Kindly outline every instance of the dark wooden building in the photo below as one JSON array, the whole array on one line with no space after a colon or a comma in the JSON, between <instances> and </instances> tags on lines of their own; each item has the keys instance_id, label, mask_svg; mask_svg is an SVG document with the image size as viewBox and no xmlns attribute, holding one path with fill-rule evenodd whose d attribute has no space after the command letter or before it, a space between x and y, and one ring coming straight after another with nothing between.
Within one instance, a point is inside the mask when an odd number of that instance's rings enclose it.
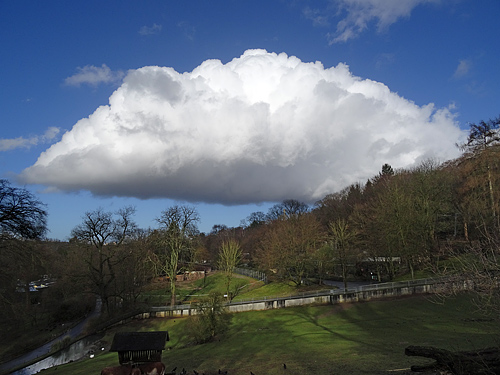
<instances>
[{"instance_id":1,"label":"dark wooden building","mask_svg":"<svg viewBox=\"0 0 500 375\"><path fill-rule=\"evenodd\" d=\"M169 340L168 333L167 331L156 331L152 332L119 332L115 334L110 350L110 352L118 352L119 362L121 365L126 364L139 364L151 362L161 362L161 356L165 346L165 342Z\"/></svg>"}]
</instances>

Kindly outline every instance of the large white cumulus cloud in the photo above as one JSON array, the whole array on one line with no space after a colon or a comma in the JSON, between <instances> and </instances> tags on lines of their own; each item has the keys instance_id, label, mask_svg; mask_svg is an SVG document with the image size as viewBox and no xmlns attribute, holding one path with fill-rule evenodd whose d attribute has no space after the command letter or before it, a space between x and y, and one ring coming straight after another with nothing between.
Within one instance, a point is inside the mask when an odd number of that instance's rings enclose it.
<instances>
[{"instance_id":1,"label":"large white cumulus cloud","mask_svg":"<svg viewBox=\"0 0 500 375\"><path fill-rule=\"evenodd\" d=\"M392 92L383 84L354 76L345 64L325 69L321 63L304 63L295 57L258 50L249 50L225 65L217 60L207 60L191 72L179 73L171 68L150 66L128 72L121 86L110 96L109 105L99 107L94 113L78 122L58 142L41 154L36 163L23 171L20 177L26 183L42 184L56 190L71 191L86 189L96 195L147 198L157 197L228 204L253 203L291 198L311 202L354 182L363 181L376 174L386 162L397 168L411 166L426 158L448 159L457 155L455 144L463 135L447 109L435 109L432 104L420 107Z\"/></svg>"}]
</instances>

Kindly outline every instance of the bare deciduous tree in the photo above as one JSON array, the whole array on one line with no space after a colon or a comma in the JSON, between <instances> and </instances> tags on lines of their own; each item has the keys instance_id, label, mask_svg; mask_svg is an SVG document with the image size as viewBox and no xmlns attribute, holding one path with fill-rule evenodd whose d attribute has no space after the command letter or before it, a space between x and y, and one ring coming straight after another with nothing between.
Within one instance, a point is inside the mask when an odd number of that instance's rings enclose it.
<instances>
[{"instance_id":1,"label":"bare deciduous tree","mask_svg":"<svg viewBox=\"0 0 500 375\"><path fill-rule=\"evenodd\" d=\"M357 235L356 229L351 228L346 219L338 219L335 221L330 223L329 227L330 235L330 245L332 252L333 258L340 264L341 268L342 277L344 284L344 288L347 289L347 272L349 261L355 259L355 249L354 245Z\"/></svg>"},{"instance_id":2,"label":"bare deciduous tree","mask_svg":"<svg viewBox=\"0 0 500 375\"><path fill-rule=\"evenodd\" d=\"M4 179L0 179L0 227L2 237L15 237L29 239L41 238L46 232L46 221L47 213L44 208L42 203L38 200L26 189L12 187L8 181Z\"/></svg>"},{"instance_id":3,"label":"bare deciduous tree","mask_svg":"<svg viewBox=\"0 0 500 375\"><path fill-rule=\"evenodd\" d=\"M309 211L309 207L305 203L298 201L294 199L286 199L280 203L276 204L270 208L266 216L267 221L272 221L277 220L281 218L288 218L299 215L307 213Z\"/></svg>"},{"instance_id":4,"label":"bare deciduous tree","mask_svg":"<svg viewBox=\"0 0 500 375\"><path fill-rule=\"evenodd\" d=\"M239 264L241 257L242 252L239 243L234 239L229 239L222 242L219 251L218 263L217 263L219 270L223 271L225 275L226 281L226 292L228 300L232 299L230 290L230 286L234 271L235 267Z\"/></svg>"},{"instance_id":5,"label":"bare deciduous tree","mask_svg":"<svg viewBox=\"0 0 500 375\"><path fill-rule=\"evenodd\" d=\"M105 212L102 208L84 213L83 222L72 230L72 235L78 242L84 246L85 252L85 259L88 269L88 277L96 293L101 299L109 314L110 310L109 298L111 297L111 287L116 278L116 266L126 259L127 254L120 253L119 249L121 244L128 239L132 238L136 230L136 225L132 218L135 211L135 207L125 207L114 214L111 212Z\"/></svg>"},{"instance_id":6,"label":"bare deciduous tree","mask_svg":"<svg viewBox=\"0 0 500 375\"><path fill-rule=\"evenodd\" d=\"M18 281L22 282L26 297L25 302L21 308L23 312L29 312L30 302L29 283L40 275L42 267L42 259L41 248L36 240L42 238L47 231L46 224L47 213L43 204L26 189L13 187L8 180L0 179L0 303L0 315L8 316L12 314L13 303Z\"/></svg>"},{"instance_id":7,"label":"bare deciduous tree","mask_svg":"<svg viewBox=\"0 0 500 375\"><path fill-rule=\"evenodd\" d=\"M188 262L195 248L193 244L195 237L198 233L197 224L200 219L196 208L187 206L180 206L176 205L165 210L157 220L161 227L155 234L155 252L154 250L155 259L161 271L167 275L170 281L171 303L173 306L176 301L176 279L180 261Z\"/></svg>"},{"instance_id":8,"label":"bare deciduous tree","mask_svg":"<svg viewBox=\"0 0 500 375\"><path fill-rule=\"evenodd\" d=\"M486 121L481 121L477 124L470 124L470 128L467 142L459 146L465 153L465 159L474 159L477 161L476 165L483 166L485 170L485 177L487 185L491 215L496 229L500 226L500 222L498 216L498 194L493 173L493 169L495 162L495 156L499 151L497 146L500 144L500 134L499 130L500 122L500 117Z\"/></svg>"},{"instance_id":9,"label":"bare deciduous tree","mask_svg":"<svg viewBox=\"0 0 500 375\"><path fill-rule=\"evenodd\" d=\"M313 265L313 256L322 244L323 235L321 228L314 215L310 214L305 214L287 219L284 218L271 223L268 229L264 234L261 242L258 256L261 269L271 270L279 279L291 281L298 287Z\"/></svg>"}]
</instances>

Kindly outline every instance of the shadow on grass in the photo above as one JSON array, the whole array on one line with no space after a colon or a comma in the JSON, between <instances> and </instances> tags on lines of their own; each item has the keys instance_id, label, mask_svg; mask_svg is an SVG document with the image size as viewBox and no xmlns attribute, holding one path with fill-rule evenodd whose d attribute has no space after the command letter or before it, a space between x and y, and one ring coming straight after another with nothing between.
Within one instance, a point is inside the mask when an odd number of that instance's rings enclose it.
<instances>
[{"instance_id":1,"label":"shadow on grass","mask_svg":"<svg viewBox=\"0 0 500 375\"><path fill-rule=\"evenodd\" d=\"M470 348L472 344L478 347L490 346L498 337L500 329L497 321L470 320L476 316L470 312L470 300L466 298L448 301L443 305L431 304L424 296L394 300L347 304L290 308L283 309L240 313L233 314L230 330L224 335L216 338L214 342L193 346L188 346L189 340L187 334L188 318L155 320L154 329L168 329L172 341L166 345L173 348L164 352L163 359L168 369L176 367L180 371L183 367L189 373L217 374L219 368L231 375L248 375L252 372L257 375L302 375L388 374L390 370L399 370L399 374L414 364L426 364L428 360L404 356L404 348L409 345L431 345L456 350ZM144 321L136 325L150 325L154 323ZM87 373L97 370L89 364ZM68 371L71 375L78 372ZM282 363L287 365L286 371Z\"/></svg>"}]
</instances>

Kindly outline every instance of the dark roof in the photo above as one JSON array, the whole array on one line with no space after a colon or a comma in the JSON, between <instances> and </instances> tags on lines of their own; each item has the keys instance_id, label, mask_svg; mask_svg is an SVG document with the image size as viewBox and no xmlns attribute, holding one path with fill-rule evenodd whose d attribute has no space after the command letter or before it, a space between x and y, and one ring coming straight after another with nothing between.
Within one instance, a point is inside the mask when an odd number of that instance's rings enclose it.
<instances>
[{"instance_id":1,"label":"dark roof","mask_svg":"<svg viewBox=\"0 0 500 375\"><path fill-rule=\"evenodd\" d=\"M166 342L168 339L168 331L156 331L154 332L116 332L110 350L111 352L145 350L163 350Z\"/></svg>"}]
</instances>

